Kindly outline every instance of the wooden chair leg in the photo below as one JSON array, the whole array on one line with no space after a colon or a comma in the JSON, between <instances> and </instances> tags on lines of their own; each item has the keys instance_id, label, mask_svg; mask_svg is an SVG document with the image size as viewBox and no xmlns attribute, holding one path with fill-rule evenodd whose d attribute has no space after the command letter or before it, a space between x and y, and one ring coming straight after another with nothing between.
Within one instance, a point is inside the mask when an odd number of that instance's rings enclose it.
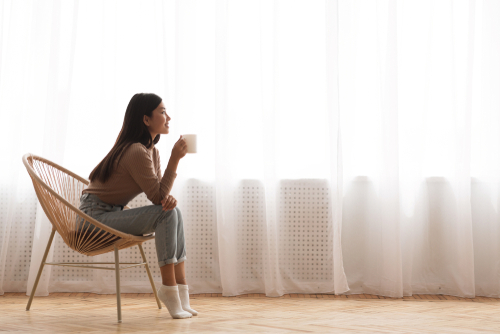
<instances>
[{"instance_id":1,"label":"wooden chair leg","mask_svg":"<svg viewBox=\"0 0 500 334\"><path fill-rule=\"evenodd\" d=\"M120 277L119 258L118 249L116 245L115 245L114 249L115 257L115 268L116 284L117 304L118 322L121 323L122 321L121 310L121 306L120 285Z\"/></svg>"},{"instance_id":2,"label":"wooden chair leg","mask_svg":"<svg viewBox=\"0 0 500 334\"><path fill-rule=\"evenodd\" d=\"M41 262L37 276L32 289L26 309L26 311L29 311L38 284L44 267L45 263L47 257L54 237L56 230L54 229L53 228L47 244L46 249Z\"/></svg>"},{"instance_id":3,"label":"wooden chair leg","mask_svg":"<svg viewBox=\"0 0 500 334\"><path fill-rule=\"evenodd\" d=\"M145 266L151 285L157 302L159 309L161 309L162 308L161 303L158 297L157 291L154 283L146 257L142 247L142 244L138 244L138 245L143 261L146 263Z\"/></svg>"}]
</instances>

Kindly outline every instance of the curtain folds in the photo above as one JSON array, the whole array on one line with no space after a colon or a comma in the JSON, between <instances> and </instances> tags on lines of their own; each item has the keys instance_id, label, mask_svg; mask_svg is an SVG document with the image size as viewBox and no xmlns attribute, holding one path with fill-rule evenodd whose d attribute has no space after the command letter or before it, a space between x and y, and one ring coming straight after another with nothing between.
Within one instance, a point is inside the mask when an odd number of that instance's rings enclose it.
<instances>
[{"instance_id":1,"label":"curtain folds","mask_svg":"<svg viewBox=\"0 0 500 334\"><path fill-rule=\"evenodd\" d=\"M290 293L366 293L400 298L417 293L500 297L500 227L500 63L500 4L494 0L426 1L395 0L253 1L204 0L162 1L0 1L0 154L3 158L0 176L0 292L31 290L52 227L39 204L20 157L28 152L43 156L86 178L108 152L119 133L128 101L137 92L154 92L162 97L172 118L170 135L163 135L157 146L165 169L172 146L181 134L197 133L199 153L186 156L180 163L173 192L184 215L187 237L187 277L192 293L220 292L225 296L260 292L272 297ZM64 272L47 265L37 290L37 296L59 291L114 292L114 275L77 269ZM122 277L122 292L150 292L148 277L134 271ZM110 261L106 255L90 259L68 252L58 239L47 260ZM120 260L136 260L134 250L120 255ZM152 265L154 279L159 281L159 271ZM154 262L155 253L147 249L148 258ZM138 198L134 205L149 204Z\"/></svg>"}]
</instances>

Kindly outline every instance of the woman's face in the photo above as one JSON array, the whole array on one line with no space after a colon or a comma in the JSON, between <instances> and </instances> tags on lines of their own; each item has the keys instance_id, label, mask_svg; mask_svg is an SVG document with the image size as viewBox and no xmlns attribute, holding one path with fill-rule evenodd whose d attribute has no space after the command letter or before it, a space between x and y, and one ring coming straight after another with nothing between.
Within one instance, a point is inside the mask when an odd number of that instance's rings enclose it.
<instances>
[{"instance_id":1,"label":"woman's face","mask_svg":"<svg viewBox=\"0 0 500 334\"><path fill-rule=\"evenodd\" d=\"M151 134L153 140L157 134L168 134L169 132L168 122L172 119L167 115L165 106L164 106L163 100L156 109L152 111L151 117L144 115L143 120Z\"/></svg>"}]
</instances>

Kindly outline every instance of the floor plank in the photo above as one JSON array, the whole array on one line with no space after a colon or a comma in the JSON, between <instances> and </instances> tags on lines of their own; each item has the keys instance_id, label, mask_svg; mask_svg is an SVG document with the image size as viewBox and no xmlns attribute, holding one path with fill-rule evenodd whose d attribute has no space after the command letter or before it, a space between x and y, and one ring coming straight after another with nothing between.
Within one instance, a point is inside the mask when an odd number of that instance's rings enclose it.
<instances>
[{"instance_id":1,"label":"floor plank","mask_svg":"<svg viewBox=\"0 0 500 334\"><path fill-rule=\"evenodd\" d=\"M245 333L254 332L277 333L281 332L314 333L337 332L375 333L468 333L472 332L499 333L500 319L497 315L500 299L487 297L465 298L441 295L415 295L402 298L392 298L367 294L349 295L313 294L289 294L276 298L269 298L262 294L248 294L231 297L223 297L219 294L191 294L191 305L200 315L187 319L171 319L165 306L158 310L153 294L121 294L123 323L117 323L116 295L100 295L92 293L53 293L46 297L34 297L30 312L25 310L28 299L25 293L6 293L0 297L0 320L1 332L32 333L140 333L146 331L156 333L185 333L189 332L204 333L227 332Z\"/></svg>"}]
</instances>

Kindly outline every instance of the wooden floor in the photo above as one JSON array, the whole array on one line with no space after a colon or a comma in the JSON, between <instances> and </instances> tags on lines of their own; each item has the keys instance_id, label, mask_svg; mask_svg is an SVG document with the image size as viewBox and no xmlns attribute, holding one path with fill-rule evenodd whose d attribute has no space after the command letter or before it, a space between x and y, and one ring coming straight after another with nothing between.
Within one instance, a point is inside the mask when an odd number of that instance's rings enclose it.
<instances>
[{"instance_id":1,"label":"wooden floor","mask_svg":"<svg viewBox=\"0 0 500 334\"><path fill-rule=\"evenodd\" d=\"M28 297L23 293L5 293L0 299L0 332L33 333L216 333L226 332L243 333L278 333L282 332L315 333L500 333L500 299L478 297L474 299L440 295L418 295L395 299L369 295L311 295L293 294L275 298L266 297L262 294L252 294L233 297L224 297L220 294L191 295L191 306L200 314L189 319L171 319L165 306L158 310L153 294L122 294L122 323L117 323L116 295L101 295L85 293L53 293L46 297L35 297L30 311L25 310Z\"/></svg>"}]
</instances>

